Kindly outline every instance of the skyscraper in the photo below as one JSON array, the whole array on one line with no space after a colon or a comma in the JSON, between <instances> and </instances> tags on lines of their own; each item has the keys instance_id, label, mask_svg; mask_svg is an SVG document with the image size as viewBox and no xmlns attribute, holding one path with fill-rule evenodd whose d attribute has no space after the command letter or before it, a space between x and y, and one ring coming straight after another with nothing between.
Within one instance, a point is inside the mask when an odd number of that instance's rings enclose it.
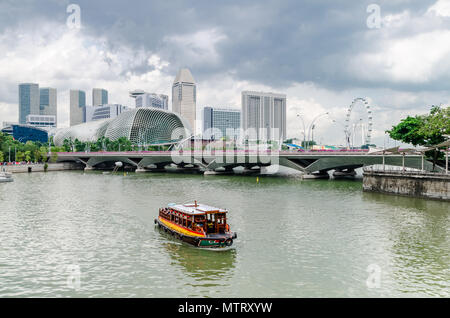
<instances>
[{"instance_id":1,"label":"skyscraper","mask_svg":"<svg viewBox=\"0 0 450 318\"><path fill-rule=\"evenodd\" d=\"M108 104L108 91L104 89L100 88L93 88L92 93L92 105L95 106L103 105Z\"/></svg>"},{"instance_id":2,"label":"skyscraper","mask_svg":"<svg viewBox=\"0 0 450 318\"><path fill-rule=\"evenodd\" d=\"M195 135L196 129L195 125L196 117L196 85L193 77L189 69L181 69L178 73L174 81L172 88L172 111L180 115L188 121L191 126L192 131Z\"/></svg>"},{"instance_id":3,"label":"skyscraper","mask_svg":"<svg viewBox=\"0 0 450 318\"><path fill-rule=\"evenodd\" d=\"M286 137L286 94L279 94L259 92L249 91L242 91L242 126L245 136L242 136L246 139L253 139L284 140Z\"/></svg>"},{"instance_id":4,"label":"skyscraper","mask_svg":"<svg viewBox=\"0 0 450 318\"><path fill-rule=\"evenodd\" d=\"M26 124L26 116L31 114L34 115L39 115L40 111L39 106L40 102L39 91L39 85L34 83L20 83L19 86L19 124Z\"/></svg>"},{"instance_id":5,"label":"skyscraper","mask_svg":"<svg viewBox=\"0 0 450 318\"><path fill-rule=\"evenodd\" d=\"M70 90L70 126L76 125L85 122L85 115L86 97L85 92L80 90Z\"/></svg>"},{"instance_id":6,"label":"skyscraper","mask_svg":"<svg viewBox=\"0 0 450 318\"><path fill-rule=\"evenodd\" d=\"M217 139L221 137L228 137L233 139L237 139L239 135L240 123L240 110L217 108L208 107L208 106L203 108L203 138L208 139Z\"/></svg>"},{"instance_id":7,"label":"skyscraper","mask_svg":"<svg viewBox=\"0 0 450 318\"><path fill-rule=\"evenodd\" d=\"M145 93L139 95L135 97L136 108L141 107L153 107L168 110L168 97L167 95L159 94L159 95L152 93Z\"/></svg>"},{"instance_id":8,"label":"skyscraper","mask_svg":"<svg viewBox=\"0 0 450 318\"><path fill-rule=\"evenodd\" d=\"M39 114L42 115L46 115L53 116L57 117L57 90L54 88L44 87L46 88L40 88L40 110Z\"/></svg>"}]
</instances>

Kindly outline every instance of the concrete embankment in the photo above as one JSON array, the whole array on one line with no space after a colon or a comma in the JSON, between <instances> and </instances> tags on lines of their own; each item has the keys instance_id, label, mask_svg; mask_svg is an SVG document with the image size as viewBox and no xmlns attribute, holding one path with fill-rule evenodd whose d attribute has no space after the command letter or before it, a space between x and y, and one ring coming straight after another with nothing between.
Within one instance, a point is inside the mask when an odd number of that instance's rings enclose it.
<instances>
[{"instance_id":1,"label":"concrete embankment","mask_svg":"<svg viewBox=\"0 0 450 318\"><path fill-rule=\"evenodd\" d=\"M364 171L363 178L363 191L369 191L416 197L429 198L450 201L450 175L443 174L394 171Z\"/></svg>"},{"instance_id":2,"label":"concrete embankment","mask_svg":"<svg viewBox=\"0 0 450 318\"><path fill-rule=\"evenodd\" d=\"M7 172L16 173L39 172L44 172L44 164L20 164L22 165L17 165L1 166L0 169L5 168ZM48 163L47 171L52 171L73 170L81 170L85 167L83 165L71 162L65 162L63 163Z\"/></svg>"}]
</instances>

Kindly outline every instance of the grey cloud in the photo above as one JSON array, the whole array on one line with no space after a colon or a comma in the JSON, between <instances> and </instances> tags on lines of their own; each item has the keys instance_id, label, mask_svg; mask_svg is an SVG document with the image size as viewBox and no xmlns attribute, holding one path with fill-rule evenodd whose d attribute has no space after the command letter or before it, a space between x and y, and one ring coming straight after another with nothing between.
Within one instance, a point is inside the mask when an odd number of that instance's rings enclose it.
<instances>
[{"instance_id":1,"label":"grey cloud","mask_svg":"<svg viewBox=\"0 0 450 318\"><path fill-rule=\"evenodd\" d=\"M232 73L236 79L252 81L276 87L285 87L294 82L311 82L335 90L347 89L351 87L382 88L387 85L403 90L445 89L449 87L438 79L419 85L404 82L394 83L380 79L361 79L355 71L347 66L358 53L380 49L378 39L382 37L382 31L370 30L366 27L367 6L375 1L322 1L318 0L296 1L247 1L241 0L219 1L143 1L77 1L81 8L81 15L84 32L108 38L108 48L113 51L125 45L138 50L143 49L149 53L158 53L171 64L165 71L174 74L179 67L188 66L198 80L204 80L219 73ZM43 1L27 1L19 3L7 1L0 4L0 28L17 25L30 18L54 19L63 23L67 17L65 9L69 2ZM176 35L189 37L197 32L213 29L226 37L217 43L215 48L219 58L216 63L194 60L184 54L183 48L167 42L167 38ZM381 6L381 15L397 14L407 10L414 16L421 16L436 0L396 1L376 1ZM400 27L392 36L402 37L434 25L425 24ZM138 63L129 70L137 74L149 71L152 67L144 63Z\"/></svg>"}]
</instances>

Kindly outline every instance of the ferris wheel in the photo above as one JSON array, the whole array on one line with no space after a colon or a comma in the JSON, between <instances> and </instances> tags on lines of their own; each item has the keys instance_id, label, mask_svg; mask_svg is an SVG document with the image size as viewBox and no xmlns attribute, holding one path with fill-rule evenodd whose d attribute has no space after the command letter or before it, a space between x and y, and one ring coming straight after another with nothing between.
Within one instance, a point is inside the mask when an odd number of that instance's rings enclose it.
<instances>
[{"instance_id":1,"label":"ferris wheel","mask_svg":"<svg viewBox=\"0 0 450 318\"><path fill-rule=\"evenodd\" d=\"M351 115L354 108L360 105L362 106L367 115L367 122L365 123L361 122L364 120L362 118L360 119L361 123L362 136L362 140L364 144L370 144L371 139L372 127L373 124L372 119L372 111L368 101L364 98L358 97L360 98L355 98L348 108L345 121L345 131L348 141L350 140L350 136L354 134L355 124L351 122Z\"/></svg>"}]
</instances>

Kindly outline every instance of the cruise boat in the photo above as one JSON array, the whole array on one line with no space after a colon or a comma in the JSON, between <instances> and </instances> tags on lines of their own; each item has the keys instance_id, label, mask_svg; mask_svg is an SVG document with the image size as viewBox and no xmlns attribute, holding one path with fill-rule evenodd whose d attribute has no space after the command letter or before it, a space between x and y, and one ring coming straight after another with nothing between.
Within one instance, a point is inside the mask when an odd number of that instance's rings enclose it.
<instances>
[{"instance_id":1,"label":"cruise boat","mask_svg":"<svg viewBox=\"0 0 450 318\"><path fill-rule=\"evenodd\" d=\"M214 207L208 205L200 204L195 201L194 203L184 204L180 204L170 203L167 207L159 209L159 214L157 219L155 219L155 223L166 232L170 233L180 240L200 248L222 248L229 247L233 244L233 240L237 238L237 234L230 231L229 225L227 222L227 210Z\"/></svg>"},{"instance_id":2,"label":"cruise boat","mask_svg":"<svg viewBox=\"0 0 450 318\"><path fill-rule=\"evenodd\" d=\"M3 171L0 171L0 182L10 182L14 181L12 174L13 173L6 172L5 170L1 170Z\"/></svg>"}]
</instances>

